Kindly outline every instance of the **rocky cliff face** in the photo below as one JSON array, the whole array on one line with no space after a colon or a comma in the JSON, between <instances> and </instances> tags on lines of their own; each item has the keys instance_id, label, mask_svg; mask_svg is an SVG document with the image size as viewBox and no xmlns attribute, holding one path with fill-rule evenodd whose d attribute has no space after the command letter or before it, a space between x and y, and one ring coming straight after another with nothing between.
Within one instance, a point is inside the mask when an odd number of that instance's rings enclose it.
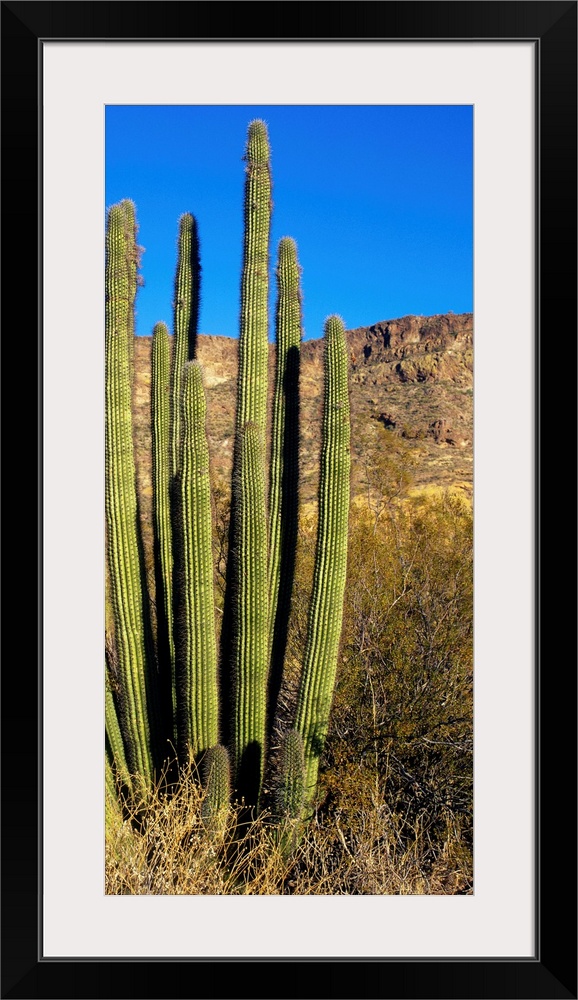
<instances>
[{"instance_id":1,"label":"rocky cliff face","mask_svg":"<svg viewBox=\"0 0 578 1000\"><path fill-rule=\"evenodd\" d=\"M403 362L408 358L421 358L438 354L463 354L471 350L473 342L472 314L448 314L428 317L408 316L395 320L384 321L370 326L349 331L349 339L352 351L366 362L373 361L389 363L399 362L399 370L403 370Z\"/></svg>"},{"instance_id":2,"label":"rocky cliff face","mask_svg":"<svg viewBox=\"0 0 578 1000\"><path fill-rule=\"evenodd\" d=\"M408 316L398 320L382 322L369 327L351 331L352 365L360 371L369 366L373 375L385 383L449 382L467 387L471 385L473 361L473 326L471 314L459 315L450 314L430 317Z\"/></svg>"},{"instance_id":3,"label":"rocky cliff face","mask_svg":"<svg viewBox=\"0 0 578 1000\"><path fill-rule=\"evenodd\" d=\"M385 449L391 437L403 440L414 456L413 474L416 487L456 486L471 496L473 465L473 314L451 314L432 316L407 316L348 331L350 370L354 494L363 490L362 465L372 449ZM227 337L199 335L197 355L203 366L207 400L207 428L214 476L228 485L232 459L237 369L237 341ZM323 381L323 341L304 341L301 354L301 427L302 503L313 503L316 497ZM143 508L150 504L150 374L151 338L137 338L135 395L137 455ZM270 383L272 388L274 365L274 345L270 349Z\"/></svg>"}]
</instances>

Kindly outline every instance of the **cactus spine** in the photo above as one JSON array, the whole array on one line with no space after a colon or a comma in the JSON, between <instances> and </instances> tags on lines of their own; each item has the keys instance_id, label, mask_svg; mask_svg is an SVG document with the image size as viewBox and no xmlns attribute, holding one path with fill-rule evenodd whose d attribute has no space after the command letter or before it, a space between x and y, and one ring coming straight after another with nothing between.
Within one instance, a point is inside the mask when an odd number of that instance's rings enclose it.
<instances>
[{"instance_id":1,"label":"cactus spine","mask_svg":"<svg viewBox=\"0 0 578 1000\"><path fill-rule=\"evenodd\" d=\"M320 756L325 742L336 673L338 651L342 622L347 560L348 521L350 493L350 427L347 348L343 321L337 316L331 316L325 322L324 395L323 426L319 494L319 514L312 598L310 606L304 663L300 685L295 725L303 737L305 752L305 799L307 807L311 805L316 788Z\"/></svg>"},{"instance_id":2,"label":"cactus spine","mask_svg":"<svg viewBox=\"0 0 578 1000\"><path fill-rule=\"evenodd\" d=\"M105 278L105 337L106 345L105 390L106 421L105 436L105 456L106 476L105 505L110 583L121 694L121 720L130 771L141 775L147 785L153 777L146 689L146 652L143 613L143 591L141 583L137 531L137 507L132 429L131 374L129 350L130 316L132 310L130 264L135 252L134 234L127 225L126 204L122 202L109 209L107 226Z\"/></svg>"},{"instance_id":3,"label":"cactus spine","mask_svg":"<svg viewBox=\"0 0 578 1000\"><path fill-rule=\"evenodd\" d=\"M206 406L200 366L195 360L185 365L182 404L183 443L177 487L179 496L178 547L178 606L176 619L177 679L179 691L179 755L185 759L190 751L194 760L204 751L218 742L217 654L215 629L211 493L209 473L209 453L205 429Z\"/></svg>"}]
</instances>

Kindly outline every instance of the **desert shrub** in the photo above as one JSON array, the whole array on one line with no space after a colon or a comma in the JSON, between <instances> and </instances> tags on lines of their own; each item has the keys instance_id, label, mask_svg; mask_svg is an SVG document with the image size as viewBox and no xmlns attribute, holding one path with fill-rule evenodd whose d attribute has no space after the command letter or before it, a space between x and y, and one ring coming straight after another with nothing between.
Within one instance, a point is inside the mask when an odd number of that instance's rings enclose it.
<instances>
[{"instance_id":1,"label":"desert shrub","mask_svg":"<svg viewBox=\"0 0 578 1000\"><path fill-rule=\"evenodd\" d=\"M389 508L377 522L369 511L359 510L352 522L347 602L340 670L334 702L324 781L329 803L361 816L368 808L386 807L400 844L407 846L418 834L430 844L433 858L449 836L471 839L473 746L472 715L473 603L471 512L463 502L447 495Z\"/></svg>"},{"instance_id":2,"label":"desert shrub","mask_svg":"<svg viewBox=\"0 0 578 1000\"><path fill-rule=\"evenodd\" d=\"M386 891L468 892L472 877L473 695L473 524L471 506L456 494L440 491L411 496L413 454L399 438L396 447L380 451L374 440L365 467L366 487L363 501L354 505L350 519L349 560L339 669L320 781L321 802L316 819L325 833L322 867L351 892ZM290 706L297 685L311 576L315 531L314 516L302 517L289 652L293 668L288 670L283 700ZM374 888L382 884L384 858L392 863L395 854L399 890ZM411 858L412 878L400 874Z\"/></svg>"},{"instance_id":3,"label":"desert shrub","mask_svg":"<svg viewBox=\"0 0 578 1000\"><path fill-rule=\"evenodd\" d=\"M471 506L451 492L424 493L415 498L410 495L415 454L402 439L393 442L388 430L372 428L361 467L364 484L363 500L354 505L350 520L349 561L340 662L320 786L324 799L319 811L320 820L342 830L346 841L367 840L368 830L381 830L374 843L397 845L398 852L419 852L421 876L427 879L453 846L466 885L471 877L473 750L473 528ZM302 524L296 591L294 601L305 608L310 570L312 526ZM297 663L299 659L301 613L296 615L291 640ZM372 438L387 435L387 449Z\"/></svg>"}]
</instances>

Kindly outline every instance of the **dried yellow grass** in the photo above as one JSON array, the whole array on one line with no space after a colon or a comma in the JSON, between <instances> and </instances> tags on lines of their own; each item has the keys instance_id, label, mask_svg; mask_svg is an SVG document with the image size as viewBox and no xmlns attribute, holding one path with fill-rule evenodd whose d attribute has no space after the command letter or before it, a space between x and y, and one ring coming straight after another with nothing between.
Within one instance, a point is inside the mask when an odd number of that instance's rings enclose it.
<instances>
[{"instance_id":1,"label":"dried yellow grass","mask_svg":"<svg viewBox=\"0 0 578 1000\"><path fill-rule=\"evenodd\" d=\"M403 847L396 836L395 821L383 803L378 803L362 817L358 817L353 831L338 814L325 821L316 816L302 832L290 854L284 847L280 829L265 812L254 820L246 820L239 808L232 809L218 833L206 829L201 818L202 793L193 774L183 774L176 793L160 786L147 801L139 803L138 816L109 811L106 832L105 893L129 895L430 895L471 893L471 852L460 839L459 831L448 829L447 838L432 861L431 845L417 833L411 847Z\"/></svg>"}]
</instances>

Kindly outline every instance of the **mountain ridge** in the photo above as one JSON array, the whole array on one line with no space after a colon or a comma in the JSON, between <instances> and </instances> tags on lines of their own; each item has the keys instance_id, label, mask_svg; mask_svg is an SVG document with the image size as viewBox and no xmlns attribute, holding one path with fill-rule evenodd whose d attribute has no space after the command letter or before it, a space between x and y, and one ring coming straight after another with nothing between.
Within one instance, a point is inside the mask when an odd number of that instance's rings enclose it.
<instances>
[{"instance_id":1,"label":"mountain ridge","mask_svg":"<svg viewBox=\"0 0 578 1000\"><path fill-rule=\"evenodd\" d=\"M350 354L350 394L352 429L352 495L363 493L362 465L375 449L382 451L393 438L411 454L414 489L457 489L471 501L473 477L473 313L451 313L428 316L409 315L346 331ZM202 367L207 401L207 429L213 474L228 489L233 451L238 350L238 339L220 335L198 334L196 355ZM307 506L316 500L323 386L323 338L302 341L300 368L301 418L300 422L301 502ZM149 518L152 493L150 462L150 368L152 337L135 337L135 436L139 490L145 516ZM275 344L269 344L269 386L272 394L275 360Z\"/></svg>"}]
</instances>

